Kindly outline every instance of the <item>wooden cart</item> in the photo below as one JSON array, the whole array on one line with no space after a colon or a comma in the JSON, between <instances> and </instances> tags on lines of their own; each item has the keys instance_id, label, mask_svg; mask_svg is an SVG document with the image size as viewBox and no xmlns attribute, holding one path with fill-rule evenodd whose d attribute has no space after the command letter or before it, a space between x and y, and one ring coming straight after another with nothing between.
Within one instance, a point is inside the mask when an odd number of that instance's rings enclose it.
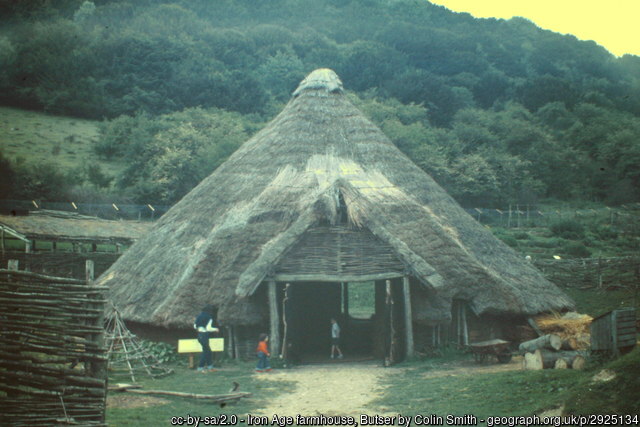
<instances>
[{"instance_id":1,"label":"wooden cart","mask_svg":"<svg viewBox=\"0 0 640 427\"><path fill-rule=\"evenodd\" d=\"M472 343L468 345L469 350L473 353L475 360L479 363L488 361L489 356L495 356L499 363L507 363L511 361L512 355L511 351L509 348L509 342L499 339L494 339L486 341Z\"/></svg>"}]
</instances>

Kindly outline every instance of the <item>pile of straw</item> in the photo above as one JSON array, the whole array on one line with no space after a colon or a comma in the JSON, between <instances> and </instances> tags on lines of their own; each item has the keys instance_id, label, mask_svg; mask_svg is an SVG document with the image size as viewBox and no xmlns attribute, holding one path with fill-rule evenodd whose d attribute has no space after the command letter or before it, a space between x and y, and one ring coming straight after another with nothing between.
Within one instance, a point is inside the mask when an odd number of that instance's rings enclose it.
<instances>
[{"instance_id":1,"label":"pile of straw","mask_svg":"<svg viewBox=\"0 0 640 427\"><path fill-rule=\"evenodd\" d=\"M588 315L575 312L568 312L563 315L559 313L544 314L535 317L535 321L539 329L545 334L555 334L559 336L564 340L575 340L579 349L589 348L590 342L590 325L593 318Z\"/></svg>"}]
</instances>

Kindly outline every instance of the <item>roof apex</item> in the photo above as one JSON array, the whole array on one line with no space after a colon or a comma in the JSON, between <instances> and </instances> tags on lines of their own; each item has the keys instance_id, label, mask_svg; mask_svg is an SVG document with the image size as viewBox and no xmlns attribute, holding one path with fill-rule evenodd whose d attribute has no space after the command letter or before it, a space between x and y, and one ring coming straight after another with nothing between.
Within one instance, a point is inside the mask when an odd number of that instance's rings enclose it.
<instances>
[{"instance_id":1,"label":"roof apex","mask_svg":"<svg viewBox=\"0 0 640 427\"><path fill-rule=\"evenodd\" d=\"M299 84L298 88L294 91L293 96L295 97L308 90L324 90L329 93L343 93L343 85L337 74L332 70L328 68L321 68L313 71Z\"/></svg>"}]
</instances>

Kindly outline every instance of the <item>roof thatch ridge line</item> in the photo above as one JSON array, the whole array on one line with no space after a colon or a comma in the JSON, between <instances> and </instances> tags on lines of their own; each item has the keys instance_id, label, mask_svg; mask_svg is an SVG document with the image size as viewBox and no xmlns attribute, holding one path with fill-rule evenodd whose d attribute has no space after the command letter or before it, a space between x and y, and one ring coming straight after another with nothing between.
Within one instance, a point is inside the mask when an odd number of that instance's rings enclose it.
<instances>
[{"instance_id":1,"label":"roof thatch ridge line","mask_svg":"<svg viewBox=\"0 0 640 427\"><path fill-rule=\"evenodd\" d=\"M309 209L300 215L288 229L273 238L264 245L260 254L240 275L236 289L236 297L241 298L247 297L253 294L260 284L270 272L271 266L277 264L280 258L293 246L298 242L301 237L311 226L317 222L316 216L312 209Z\"/></svg>"},{"instance_id":2,"label":"roof thatch ridge line","mask_svg":"<svg viewBox=\"0 0 640 427\"><path fill-rule=\"evenodd\" d=\"M313 71L303 80L292 94L294 98L306 91L315 90L321 91L327 93L344 93L342 82L338 76L333 70L326 68L321 68Z\"/></svg>"},{"instance_id":3,"label":"roof thatch ridge line","mask_svg":"<svg viewBox=\"0 0 640 427\"><path fill-rule=\"evenodd\" d=\"M425 260L414 252L405 242L395 236L390 232L372 215L367 215L368 209L360 209L361 211L356 214L359 223L363 225L367 228L377 237L394 248L398 257L408 270L426 286L433 289L437 289L442 288L445 284L444 278L438 273L436 269ZM357 195L356 199L360 199L368 201L367 197L355 187L352 183L345 179L339 179L338 184L342 190L346 193L352 192L352 194Z\"/></svg>"}]
</instances>

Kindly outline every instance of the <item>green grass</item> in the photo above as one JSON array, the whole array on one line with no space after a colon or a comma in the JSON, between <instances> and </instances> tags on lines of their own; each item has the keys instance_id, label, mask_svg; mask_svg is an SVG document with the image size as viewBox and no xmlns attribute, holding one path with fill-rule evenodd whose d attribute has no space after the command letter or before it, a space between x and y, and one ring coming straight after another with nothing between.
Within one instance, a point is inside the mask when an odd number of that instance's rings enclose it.
<instances>
[{"instance_id":1,"label":"green grass","mask_svg":"<svg viewBox=\"0 0 640 427\"><path fill-rule=\"evenodd\" d=\"M93 150L94 141L98 139L98 122L74 118L64 117L0 106L0 149L5 157L12 160L21 159L31 162L38 162L45 161L54 163L64 172L90 162L98 162L105 172L111 175L116 176L123 172L124 167L122 163L99 159Z\"/></svg>"},{"instance_id":2,"label":"green grass","mask_svg":"<svg viewBox=\"0 0 640 427\"><path fill-rule=\"evenodd\" d=\"M218 371L204 374L188 369L183 362L174 367L174 374L159 379L141 378L136 382L148 390L160 390L204 394L228 394L234 381L240 384L240 392L252 392L252 397L241 399L239 402L222 406L202 400L178 397L162 396L152 396L164 400L160 403L131 407L116 407L108 404L106 416L109 426L134 426L169 425L172 416L214 416L220 414L235 414L239 416L249 413L254 413L267 401L282 393L289 392L293 389L291 383L269 380L268 374L253 374L254 363L225 361ZM122 376L111 376L109 381L111 385L118 383L131 383L130 378ZM130 401L140 400L148 396L130 394ZM117 392L109 392L110 396L121 395Z\"/></svg>"},{"instance_id":3,"label":"green grass","mask_svg":"<svg viewBox=\"0 0 640 427\"><path fill-rule=\"evenodd\" d=\"M440 369L437 363L410 363L402 373L387 376L387 389L382 397L375 403L405 415L425 414L436 414L444 417L449 414L456 415L472 414L481 419L491 416L522 416L531 415L557 406L570 395L572 385L586 377L588 373L582 371L564 370L522 371L518 370L502 372L463 374L446 374L435 377L428 376L429 370Z\"/></svg>"},{"instance_id":4,"label":"green grass","mask_svg":"<svg viewBox=\"0 0 640 427\"><path fill-rule=\"evenodd\" d=\"M618 289L614 290L594 289L580 289L564 287L561 289L568 294L576 303L576 310L581 313L587 314L593 317L597 316L618 308L637 307L640 302L640 295L636 296L635 291L631 289Z\"/></svg>"},{"instance_id":5,"label":"green grass","mask_svg":"<svg viewBox=\"0 0 640 427\"><path fill-rule=\"evenodd\" d=\"M605 364L602 368L614 373L616 377L608 381L593 381L594 371L590 375L583 378L571 391L566 402L565 412L575 414L625 414L636 415L640 414L640 348L636 347L634 351L612 362ZM600 368L594 372L600 372Z\"/></svg>"}]
</instances>

